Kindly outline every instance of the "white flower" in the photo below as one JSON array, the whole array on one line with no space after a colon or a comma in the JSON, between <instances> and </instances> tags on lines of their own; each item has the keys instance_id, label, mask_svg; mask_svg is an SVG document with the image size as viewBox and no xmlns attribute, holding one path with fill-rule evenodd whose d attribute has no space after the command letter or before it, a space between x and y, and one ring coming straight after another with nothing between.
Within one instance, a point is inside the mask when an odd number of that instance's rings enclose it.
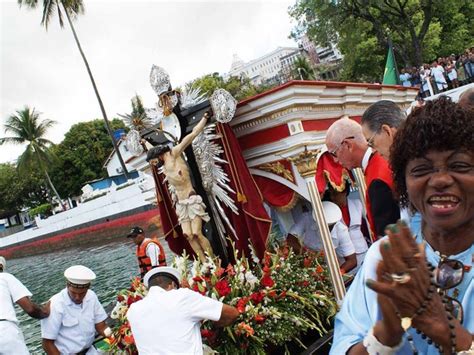
<instances>
[{"instance_id":1,"label":"white flower","mask_svg":"<svg viewBox=\"0 0 474 355\"><path fill-rule=\"evenodd\" d=\"M248 284L253 288L258 282L258 279L250 270L245 273L245 278Z\"/></svg>"}]
</instances>

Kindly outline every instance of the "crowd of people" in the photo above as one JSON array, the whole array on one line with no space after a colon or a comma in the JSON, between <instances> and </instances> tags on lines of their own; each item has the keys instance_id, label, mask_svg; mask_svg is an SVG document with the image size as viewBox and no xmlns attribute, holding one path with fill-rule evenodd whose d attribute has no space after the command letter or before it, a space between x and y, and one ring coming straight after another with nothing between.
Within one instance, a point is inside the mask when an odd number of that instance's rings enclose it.
<instances>
[{"instance_id":1,"label":"crowd of people","mask_svg":"<svg viewBox=\"0 0 474 355\"><path fill-rule=\"evenodd\" d=\"M361 205L351 201L348 190L338 191L329 189L323 205L324 213L339 260L341 271L356 274L336 318L331 354L451 354L474 355L474 287L472 267L474 263L474 88L465 92L456 104L445 95L414 109L407 117L394 102L384 100L374 103L364 113L360 124L348 118L340 118L327 130L326 143L328 153L346 169L362 168L368 188L365 197L367 219L371 237L368 244L361 228L363 220ZM231 324L240 316L237 309L183 287L177 269L167 266L163 248L157 240L146 238L143 229L137 226L127 235L137 246L136 254L142 278L149 291L147 296L129 307L128 318L139 354L202 354L201 320L208 319L223 327ZM82 265L71 266L65 271L66 287L42 306L30 301L31 294L22 283L6 271L6 259L0 258L0 354L28 354L14 309L14 302L32 317L40 319L44 350L48 354L96 354L93 344L96 333L108 338L112 332L105 322L107 315L94 292L90 288L95 276L93 271ZM296 251L322 249L320 238L308 208L303 208L299 218L289 232L286 242ZM346 205L351 205L346 216L341 212Z\"/></svg>"},{"instance_id":2,"label":"crowd of people","mask_svg":"<svg viewBox=\"0 0 474 355\"><path fill-rule=\"evenodd\" d=\"M400 84L406 87L414 87L419 88L419 96L423 98L457 87L474 82L474 46L469 49L466 49L464 53L457 55L453 54L447 57L440 57L429 64L424 64L420 67L411 67L401 68L399 76Z\"/></svg>"}]
</instances>

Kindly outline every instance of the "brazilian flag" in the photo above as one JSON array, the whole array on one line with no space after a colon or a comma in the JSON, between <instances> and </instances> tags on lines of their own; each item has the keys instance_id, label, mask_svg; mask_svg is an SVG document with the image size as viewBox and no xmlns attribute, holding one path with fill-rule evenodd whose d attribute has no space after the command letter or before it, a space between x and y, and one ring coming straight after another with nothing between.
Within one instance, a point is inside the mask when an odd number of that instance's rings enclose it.
<instances>
[{"instance_id":1,"label":"brazilian flag","mask_svg":"<svg viewBox=\"0 0 474 355\"><path fill-rule=\"evenodd\" d=\"M391 85L400 85L398 72L395 58L392 45L391 46L391 42L389 45L386 64L382 84Z\"/></svg>"}]
</instances>

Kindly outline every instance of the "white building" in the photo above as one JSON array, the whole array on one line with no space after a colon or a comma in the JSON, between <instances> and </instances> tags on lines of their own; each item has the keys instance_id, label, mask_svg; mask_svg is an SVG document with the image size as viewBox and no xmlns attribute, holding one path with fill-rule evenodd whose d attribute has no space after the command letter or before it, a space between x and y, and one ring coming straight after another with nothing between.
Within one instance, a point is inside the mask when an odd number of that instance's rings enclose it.
<instances>
[{"instance_id":1,"label":"white building","mask_svg":"<svg viewBox=\"0 0 474 355\"><path fill-rule=\"evenodd\" d=\"M253 84L257 85L267 80L271 80L279 76L282 68L282 64L281 59L290 55L293 53L299 53L299 47L278 47L277 49L261 57L246 63L239 58L237 54L234 54L232 64L229 72L224 76L227 78L231 76L238 76L236 77L244 76L249 78Z\"/></svg>"},{"instance_id":2,"label":"white building","mask_svg":"<svg viewBox=\"0 0 474 355\"><path fill-rule=\"evenodd\" d=\"M113 149L109 156L103 165L103 167L107 169L108 176L113 176L120 175L124 173L122 167L118 158L117 154L115 154L115 150ZM117 143L118 148L121 154L123 160L128 171L131 171L135 169L130 163L135 157L128 150L124 141L120 139Z\"/></svg>"}]
</instances>

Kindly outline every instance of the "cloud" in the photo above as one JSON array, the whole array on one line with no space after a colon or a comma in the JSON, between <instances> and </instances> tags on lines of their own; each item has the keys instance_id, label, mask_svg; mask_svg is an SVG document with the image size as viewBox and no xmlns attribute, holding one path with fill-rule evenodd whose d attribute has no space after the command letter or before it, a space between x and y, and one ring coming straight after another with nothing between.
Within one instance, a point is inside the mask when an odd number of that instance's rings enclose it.
<instances>
[{"instance_id":1,"label":"cloud","mask_svg":"<svg viewBox=\"0 0 474 355\"><path fill-rule=\"evenodd\" d=\"M210 2L194 1L106 1L85 1L86 12L75 21L75 26L110 119L121 113L130 111L130 99L136 93L142 96L147 107L155 105L156 97L149 84L149 73L152 64L160 65L168 71L175 87L208 73L217 72L223 73L229 70L234 52L245 61L250 61L280 46L295 46L294 41L288 39L292 24L286 10L294 1L214 1ZM0 123L2 127L8 116L25 105L31 106L43 113L42 117L58 121L47 137L58 144L73 123L101 118L99 107L83 63L68 26L61 30L56 17L52 19L47 32L40 26L41 9L31 10L18 7L16 2L1 2L1 81ZM13 161L21 152L21 148L5 145L0 147L0 162ZM0 128L0 137L5 133Z\"/></svg>"}]
</instances>

